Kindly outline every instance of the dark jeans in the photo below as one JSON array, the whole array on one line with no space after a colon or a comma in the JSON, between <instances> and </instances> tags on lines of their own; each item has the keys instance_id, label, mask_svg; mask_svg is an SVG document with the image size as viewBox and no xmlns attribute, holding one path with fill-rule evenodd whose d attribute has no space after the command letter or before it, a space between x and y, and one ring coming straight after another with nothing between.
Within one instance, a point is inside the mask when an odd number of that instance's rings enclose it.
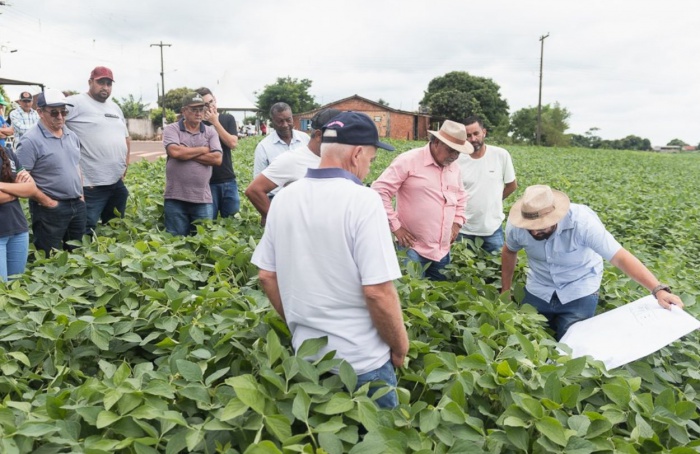
<instances>
[{"instance_id":1,"label":"dark jeans","mask_svg":"<svg viewBox=\"0 0 700 454\"><path fill-rule=\"evenodd\" d=\"M570 326L579 321L587 319L594 316L598 301L598 292L583 297L564 304L561 303L555 291L550 301L548 302L533 295L526 289L524 298L522 303L529 304L537 309L538 312L546 317L550 328L556 332L556 340L560 340Z\"/></svg>"},{"instance_id":2,"label":"dark jeans","mask_svg":"<svg viewBox=\"0 0 700 454\"><path fill-rule=\"evenodd\" d=\"M383 384L375 386L371 386L368 394L370 397L378 390L383 387L388 386L395 388L397 385L397 377L391 359L381 367L372 371L359 375L356 388L357 390L364 384L370 382L383 382ZM392 390L375 401L380 408L392 409L398 406L398 398L395 390Z\"/></svg>"},{"instance_id":3,"label":"dark jeans","mask_svg":"<svg viewBox=\"0 0 700 454\"><path fill-rule=\"evenodd\" d=\"M77 198L59 201L57 206L52 208L45 207L30 199L29 203L35 247L46 252L47 256L52 249L72 250L76 247L67 244L67 241L80 240L85 232L86 218L85 202Z\"/></svg>"},{"instance_id":4,"label":"dark jeans","mask_svg":"<svg viewBox=\"0 0 700 454\"><path fill-rule=\"evenodd\" d=\"M459 241L466 240L476 241L476 238L480 238L483 240L482 249L490 253L496 252L500 252L504 244L504 236L502 226L500 226L495 232L490 235L486 236L470 235L461 233L457 236Z\"/></svg>"},{"instance_id":5,"label":"dark jeans","mask_svg":"<svg viewBox=\"0 0 700 454\"><path fill-rule=\"evenodd\" d=\"M240 198L236 179L229 181L220 183L210 184L211 194L212 192L213 217L215 220L219 214L223 219L234 215L239 211L240 205Z\"/></svg>"},{"instance_id":6,"label":"dark jeans","mask_svg":"<svg viewBox=\"0 0 700 454\"><path fill-rule=\"evenodd\" d=\"M188 202L172 199L164 199L164 206L165 229L173 235L187 236L196 233L196 229L193 224L194 220L205 219L212 219L212 215L213 211L211 203L196 203Z\"/></svg>"},{"instance_id":7,"label":"dark jeans","mask_svg":"<svg viewBox=\"0 0 700 454\"><path fill-rule=\"evenodd\" d=\"M104 224L118 215L114 214L115 208L123 218L129 193L121 178L115 183L110 185L87 187L83 188L86 207L86 234L92 234L96 227L99 219Z\"/></svg>"},{"instance_id":8,"label":"dark jeans","mask_svg":"<svg viewBox=\"0 0 700 454\"><path fill-rule=\"evenodd\" d=\"M409 260L419 263L423 267L427 264L429 264L422 277L426 277L430 280L439 281L444 281L448 279L442 272L446 265L450 263L450 252L439 261L434 261L426 258L420 255L413 249L407 249L406 254Z\"/></svg>"}]
</instances>

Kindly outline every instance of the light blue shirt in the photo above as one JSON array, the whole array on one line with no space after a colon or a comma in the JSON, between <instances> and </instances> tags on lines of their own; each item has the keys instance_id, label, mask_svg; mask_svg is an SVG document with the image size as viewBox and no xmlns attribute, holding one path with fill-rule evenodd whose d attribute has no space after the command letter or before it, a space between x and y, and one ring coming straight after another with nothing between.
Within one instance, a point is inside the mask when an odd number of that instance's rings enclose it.
<instances>
[{"instance_id":1,"label":"light blue shirt","mask_svg":"<svg viewBox=\"0 0 700 454\"><path fill-rule=\"evenodd\" d=\"M310 140L309 134L296 130L292 130L292 138L289 144L288 144L280 138L276 131L274 131L261 141L257 146L254 153L254 174L253 178L257 177L276 157L285 152L307 145Z\"/></svg>"},{"instance_id":2,"label":"light blue shirt","mask_svg":"<svg viewBox=\"0 0 700 454\"><path fill-rule=\"evenodd\" d=\"M508 249L515 252L525 248L528 259L527 290L535 296L545 301L550 301L555 291L562 305L595 292L599 289L602 280L603 258L609 261L622 247L606 229L596 214L585 205L571 204L568 212L564 218L559 221L557 229L547 240L537 241L525 229L514 227L509 221L506 226L506 245Z\"/></svg>"}]
</instances>

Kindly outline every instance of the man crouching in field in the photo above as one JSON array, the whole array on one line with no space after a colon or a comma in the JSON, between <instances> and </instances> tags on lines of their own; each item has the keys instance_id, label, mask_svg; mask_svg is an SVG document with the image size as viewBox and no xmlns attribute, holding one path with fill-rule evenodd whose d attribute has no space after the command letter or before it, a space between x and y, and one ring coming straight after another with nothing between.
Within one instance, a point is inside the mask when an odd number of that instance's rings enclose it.
<instances>
[{"instance_id":1,"label":"man crouching in field","mask_svg":"<svg viewBox=\"0 0 700 454\"><path fill-rule=\"evenodd\" d=\"M281 191L273 200L267 219L265 232L251 260L259 269L260 281L274 308L289 326L295 351L305 340L327 336L328 343L313 360L335 350L336 356L348 362L358 375L357 388L371 381L382 381L393 387L398 383L394 368L402 365L408 349L408 338L403 322L401 308L393 281L401 275L381 199L375 191L362 185L362 180L367 176L378 147L393 151L393 147L379 141L377 128L367 115L355 112L343 112L324 127L321 149L321 161L318 169L309 169L305 177ZM375 400L380 407L393 408L398 405L397 394L392 391Z\"/></svg>"},{"instance_id":2,"label":"man crouching in field","mask_svg":"<svg viewBox=\"0 0 700 454\"><path fill-rule=\"evenodd\" d=\"M506 228L506 241L502 251L502 292L510 290L518 251L525 248L529 269L523 303L532 305L540 313L546 317L558 340L564 335L570 326L579 321L592 317L596 310L603 269L603 258L650 291L656 298L661 306L669 310L671 306L684 307L681 299L672 293L668 285L662 283L633 255L621 246L607 230L596 214L588 206L570 203L568 196L545 185L535 185L527 188L522 198L515 202L510 211Z\"/></svg>"}]
</instances>

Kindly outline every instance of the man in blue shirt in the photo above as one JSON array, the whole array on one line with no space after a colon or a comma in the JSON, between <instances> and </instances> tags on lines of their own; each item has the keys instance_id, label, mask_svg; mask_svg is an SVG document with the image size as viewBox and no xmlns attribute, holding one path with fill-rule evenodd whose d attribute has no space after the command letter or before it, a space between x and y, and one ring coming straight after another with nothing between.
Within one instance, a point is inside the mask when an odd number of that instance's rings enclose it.
<instances>
[{"instance_id":1,"label":"man in blue shirt","mask_svg":"<svg viewBox=\"0 0 700 454\"><path fill-rule=\"evenodd\" d=\"M668 309L672 306L683 307L681 299L672 293L668 285L662 283L634 256L620 245L606 229L596 214L587 206L570 203L566 194L544 185L535 185L527 188L522 198L515 202L510 211L506 228L506 242L502 250L502 292L510 291L518 251L524 248L528 258L528 271L525 297L522 302L533 306L546 317L558 340L562 337L571 325L594 315L598 300L598 291L601 284L604 258L652 293L662 307Z\"/></svg>"}]
</instances>

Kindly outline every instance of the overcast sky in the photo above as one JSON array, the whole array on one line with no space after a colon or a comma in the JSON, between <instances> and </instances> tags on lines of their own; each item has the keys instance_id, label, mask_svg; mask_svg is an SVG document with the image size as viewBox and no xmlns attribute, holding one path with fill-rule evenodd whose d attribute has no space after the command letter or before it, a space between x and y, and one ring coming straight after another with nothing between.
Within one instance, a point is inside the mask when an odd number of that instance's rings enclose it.
<instances>
[{"instance_id":1,"label":"overcast sky","mask_svg":"<svg viewBox=\"0 0 700 454\"><path fill-rule=\"evenodd\" d=\"M151 0L92 1L78 0L10 0L10 6L0 6L0 73L2 77L37 81L55 89L85 91L90 71L96 64L110 67L115 73L114 95L119 98L132 94L148 103L156 99L160 75L160 51L149 45L161 41L173 45L164 49L166 90L178 87L215 86L226 72L253 103L254 93L283 76L313 80L310 92L321 105L356 94L374 100L383 99L396 109L416 110L430 79L457 70L495 80L513 112L537 104L541 36L549 33L544 49L543 104L558 102L572 113L569 132L582 134L594 126L605 140L633 134L650 139L657 146L677 137L696 146L700 141L700 2L693 0L588 0L584 1L538 0L447 0L425 1L403 0L304 1L266 0L243 2L232 0L201 0L194 2ZM18 94L17 88L5 87L10 94Z\"/></svg>"}]
</instances>

